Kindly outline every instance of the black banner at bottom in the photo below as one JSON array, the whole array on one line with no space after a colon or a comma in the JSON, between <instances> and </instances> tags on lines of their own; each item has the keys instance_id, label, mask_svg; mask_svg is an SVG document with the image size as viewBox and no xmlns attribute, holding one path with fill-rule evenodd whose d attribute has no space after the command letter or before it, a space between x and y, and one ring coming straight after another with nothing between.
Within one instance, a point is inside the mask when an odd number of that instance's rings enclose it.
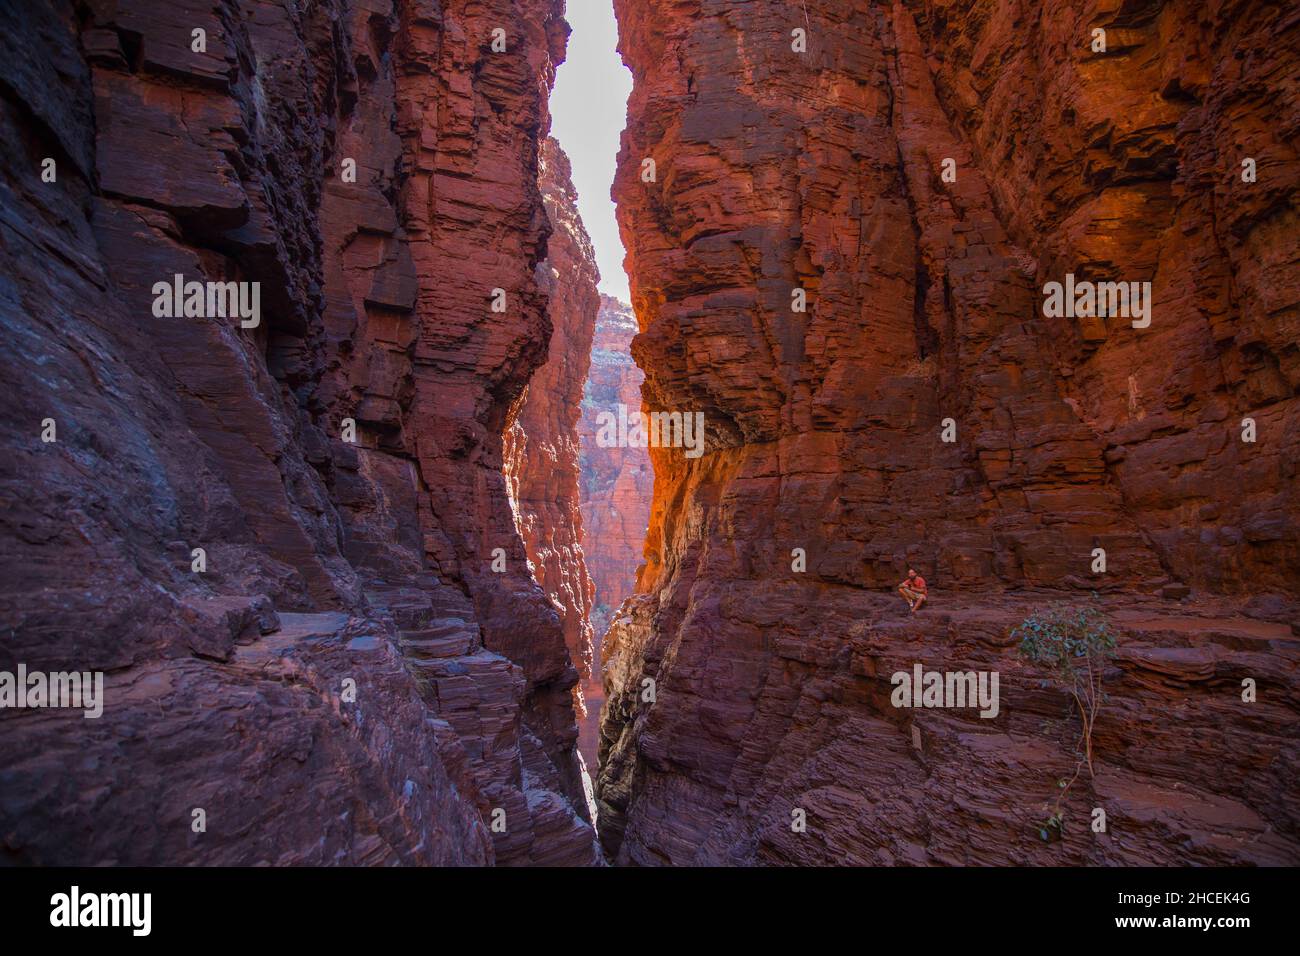
<instances>
[{"instance_id":1,"label":"black banner at bottom","mask_svg":"<svg viewBox=\"0 0 1300 956\"><path fill-rule=\"evenodd\" d=\"M729 945L752 936L770 947L782 945L772 933L783 929L799 933L800 945L867 933L872 943L939 944L951 938L974 942L983 934L1051 933L1068 940L1105 938L1185 941L1194 936L1228 946L1254 932L1287 930L1295 869L662 869L523 870L226 868L192 869L0 869L0 925L8 942L40 937L101 941L234 944L370 942L406 936L431 946L520 943L590 944L602 938L667 942L691 926L690 939L716 934Z\"/></svg>"}]
</instances>

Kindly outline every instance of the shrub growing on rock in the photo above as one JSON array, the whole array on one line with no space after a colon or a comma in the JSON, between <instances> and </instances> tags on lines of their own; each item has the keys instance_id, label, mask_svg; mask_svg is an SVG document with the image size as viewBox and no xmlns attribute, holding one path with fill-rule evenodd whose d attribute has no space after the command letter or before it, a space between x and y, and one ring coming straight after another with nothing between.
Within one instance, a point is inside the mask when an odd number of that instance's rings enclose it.
<instances>
[{"instance_id":1,"label":"shrub growing on rock","mask_svg":"<svg viewBox=\"0 0 1300 956\"><path fill-rule=\"evenodd\" d=\"M1115 635L1105 614L1099 608L1089 605L1077 606L1054 604L1031 615L1012 630L1011 636L1020 641L1019 652L1025 659L1049 670L1053 680L1073 697L1080 717L1083 755L1069 781L1061 780L1054 813L1045 822L1040 832L1046 840L1048 829L1053 827L1060 831L1062 824L1061 804L1085 763L1093 777L1092 732L1104 695L1102 686L1106 665L1116 645Z\"/></svg>"}]
</instances>

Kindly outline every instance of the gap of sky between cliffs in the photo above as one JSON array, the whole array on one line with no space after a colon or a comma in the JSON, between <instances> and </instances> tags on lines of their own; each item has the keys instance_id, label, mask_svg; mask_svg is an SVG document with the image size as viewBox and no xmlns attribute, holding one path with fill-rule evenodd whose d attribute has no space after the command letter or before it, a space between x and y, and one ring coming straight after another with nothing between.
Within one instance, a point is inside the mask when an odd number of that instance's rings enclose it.
<instances>
[{"instance_id":1,"label":"gap of sky between cliffs","mask_svg":"<svg viewBox=\"0 0 1300 956\"><path fill-rule=\"evenodd\" d=\"M572 28L565 62L558 68L555 86L550 101L552 132L570 159L579 212L591 239L601 277L600 291L628 303L630 299L628 280L623 268L624 251L615 219L615 206L610 195L632 78L617 52L617 28L611 0L569 0L566 17Z\"/></svg>"}]
</instances>

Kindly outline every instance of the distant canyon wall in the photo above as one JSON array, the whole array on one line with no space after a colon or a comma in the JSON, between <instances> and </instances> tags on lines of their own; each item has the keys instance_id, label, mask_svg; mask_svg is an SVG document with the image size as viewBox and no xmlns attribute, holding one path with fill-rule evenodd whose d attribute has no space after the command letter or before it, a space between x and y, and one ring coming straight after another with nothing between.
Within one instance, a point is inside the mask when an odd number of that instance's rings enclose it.
<instances>
[{"instance_id":1,"label":"distant canyon wall","mask_svg":"<svg viewBox=\"0 0 1300 956\"><path fill-rule=\"evenodd\" d=\"M630 345L638 330L631 308L613 297L602 295L582 408L582 510L586 539L586 559L596 587L592 617L595 634L603 634L620 603L633 592L645 538L653 477L647 449L634 447L603 447L598 440L603 414L616 415L620 404L633 413L641 409L641 383L644 376L631 357Z\"/></svg>"},{"instance_id":2,"label":"distant canyon wall","mask_svg":"<svg viewBox=\"0 0 1300 956\"><path fill-rule=\"evenodd\" d=\"M620 404L631 413L640 411L642 373L631 357L630 346L638 328L630 306L613 297L601 294L590 365L581 407L580 495L586 564L595 587L591 614L594 643L594 664L591 678L583 682L589 717L581 724L580 740L589 766L594 768L599 746L599 713L604 697L601 655L603 637L622 602L634 592L647 530L653 477L648 451L642 447L623 447L600 440L603 416L617 416Z\"/></svg>"}]
</instances>

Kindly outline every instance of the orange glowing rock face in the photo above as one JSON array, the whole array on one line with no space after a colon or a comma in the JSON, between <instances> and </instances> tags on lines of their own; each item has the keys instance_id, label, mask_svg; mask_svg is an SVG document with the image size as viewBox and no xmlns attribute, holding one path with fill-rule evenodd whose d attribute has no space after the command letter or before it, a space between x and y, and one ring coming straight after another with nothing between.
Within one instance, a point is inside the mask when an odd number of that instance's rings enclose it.
<instances>
[{"instance_id":1,"label":"orange glowing rock face","mask_svg":"<svg viewBox=\"0 0 1300 956\"><path fill-rule=\"evenodd\" d=\"M1239 676L1297 689L1290 622L1300 620L1296 453L1300 448L1300 274L1295 263L1297 161L1281 127L1297 64L1270 43L1279 11L1260 3L1221 3L1194 18L1170 6L1113 26L1107 54L1090 50L1091 21L1063 2L1027 19L999 0L959 13L931 2L725 3L711 16L634 0L617 0L622 53L636 77L614 190L640 332L633 344L648 409L705 412L709 453L693 461L674 449L650 449L657 480L640 589L605 639L607 701L598 792L605 847L624 863L1278 863L1300 859L1295 814L1281 808L1287 779L1255 758L1294 760L1297 749L1275 737L1297 716L1291 705L1243 704ZM1087 821L1093 806L1124 808L1130 841L1098 840L1082 822L1046 847L1034 814L1074 763L1042 724L1069 716L1069 700L1043 687L1006 634L1046 599L1084 600L1095 590L1123 633L1093 742L1100 770L1092 793L1071 789L1070 820ZM914 667L1001 672L999 717L931 719L890 706L888 675ZM1152 283L1148 325L1118 316L1047 317L1043 288L1070 275L1093 282ZM929 602L913 616L894 590L912 566L929 582ZM1244 156L1260 157L1255 182L1244 181ZM793 28L806 30L806 53L791 49ZM1184 795L1172 809L1160 794L1173 785ZM791 830L792 811L805 811L807 831Z\"/></svg>"}]
</instances>

